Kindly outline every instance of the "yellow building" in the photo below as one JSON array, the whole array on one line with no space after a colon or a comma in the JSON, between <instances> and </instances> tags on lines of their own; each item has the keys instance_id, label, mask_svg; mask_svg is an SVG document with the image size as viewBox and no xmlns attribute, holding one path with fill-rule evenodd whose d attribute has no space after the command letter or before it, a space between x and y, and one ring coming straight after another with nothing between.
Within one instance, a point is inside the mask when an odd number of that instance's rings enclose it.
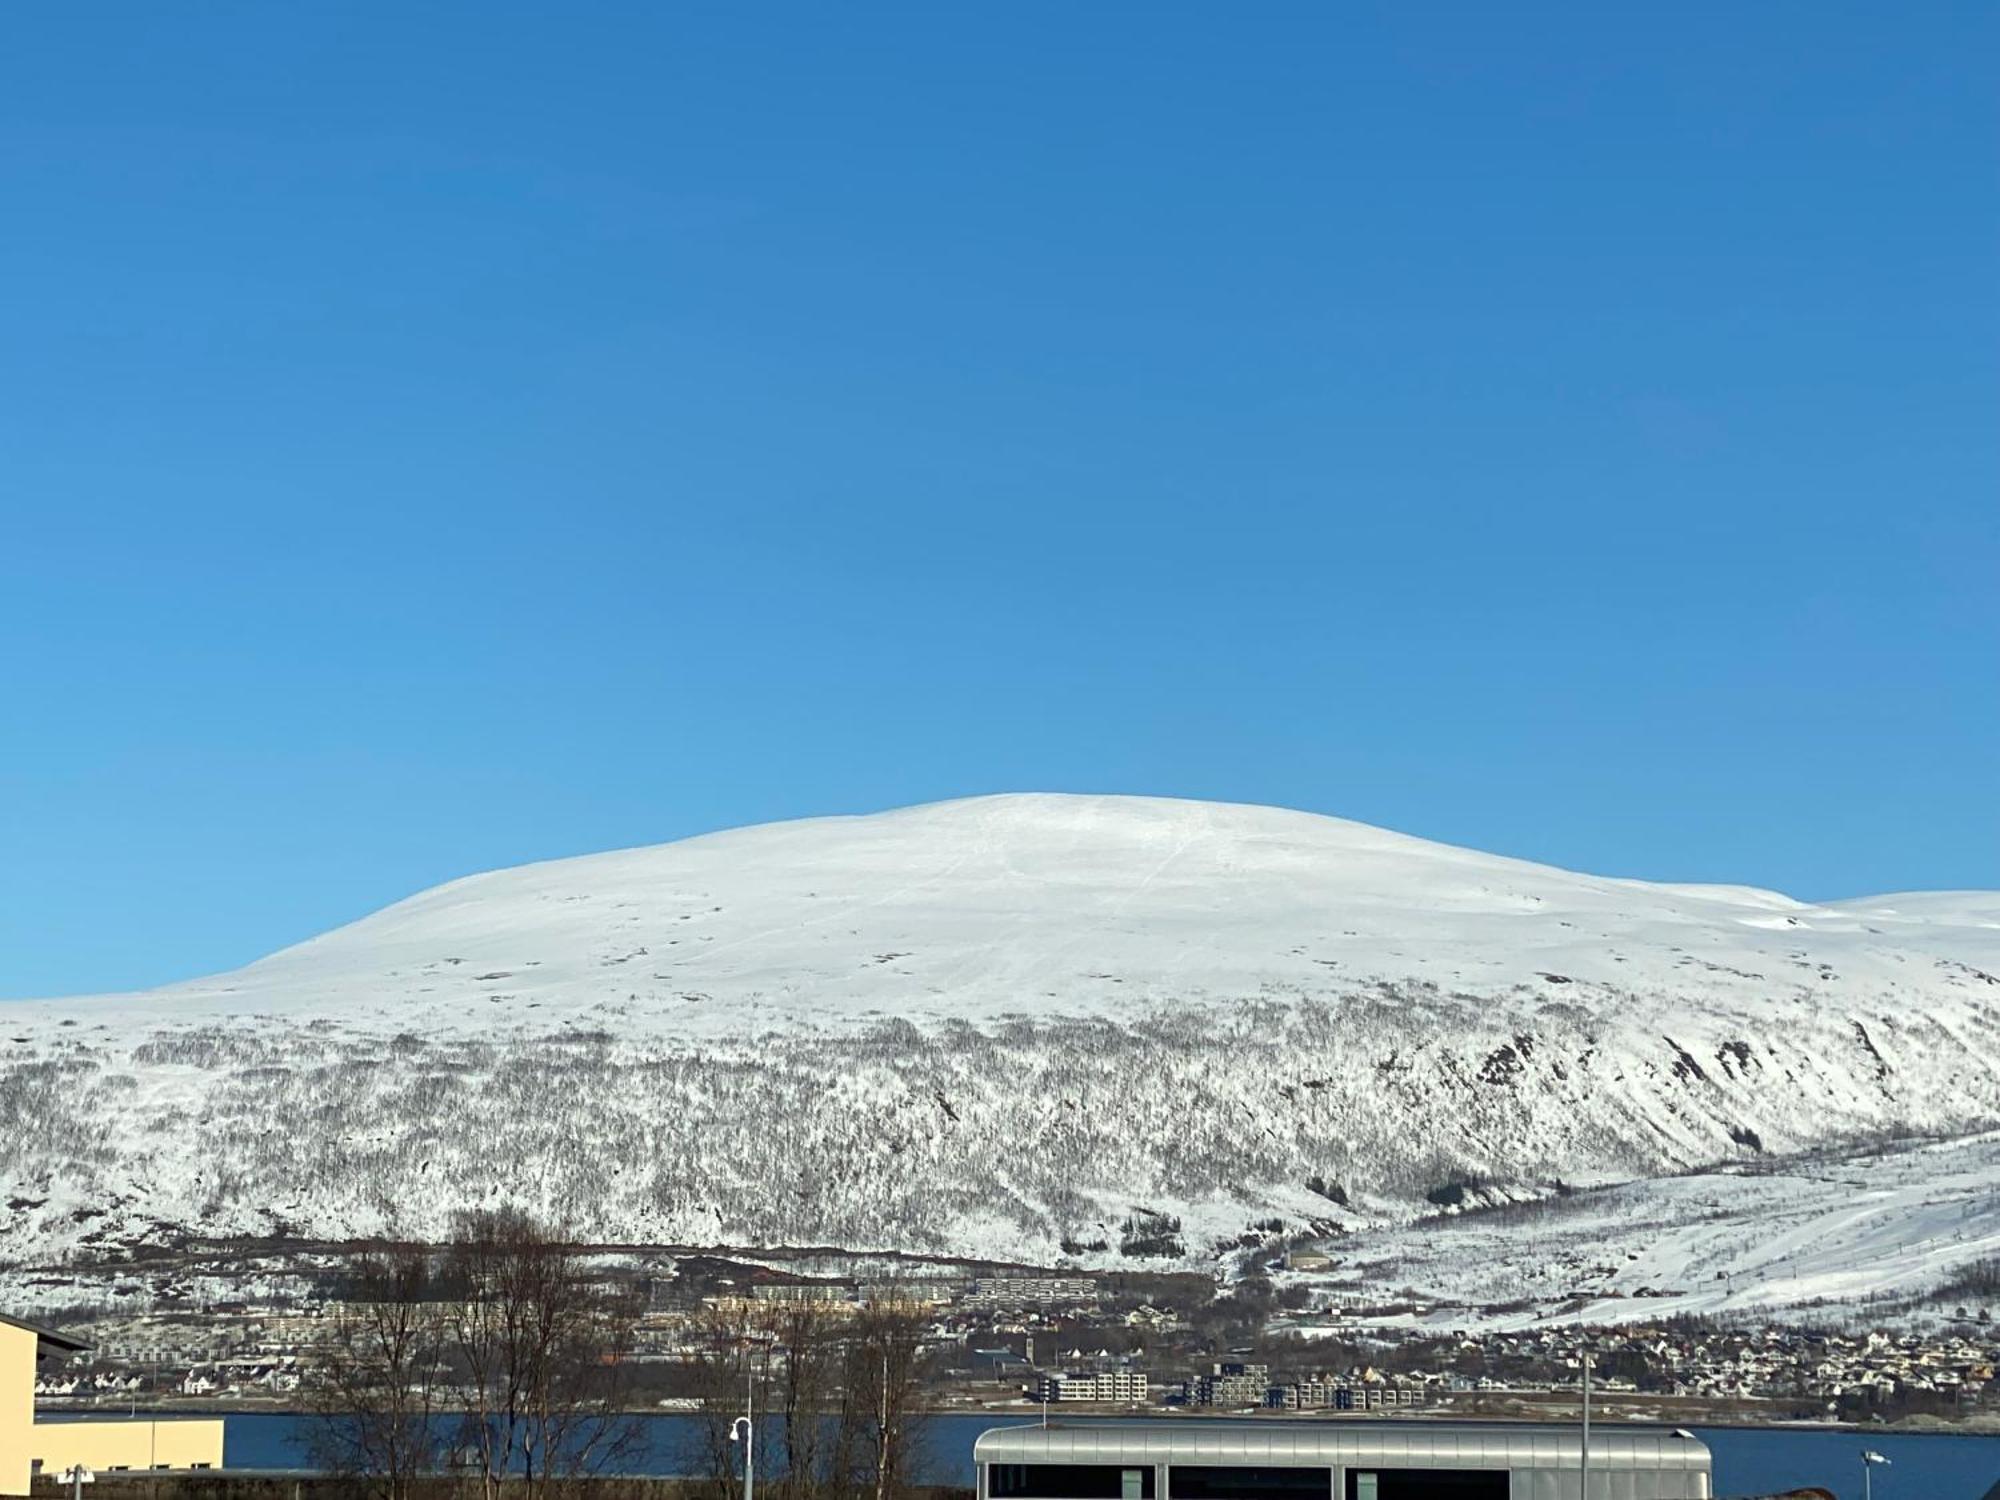
<instances>
[{"instance_id":1,"label":"yellow building","mask_svg":"<svg viewBox=\"0 0 2000 1500\"><path fill-rule=\"evenodd\" d=\"M120 1419L36 1420L34 1408L35 1368L39 1355L78 1352L87 1346L64 1335L0 1315L0 1496L27 1496L35 1473L59 1475L76 1465L95 1472L221 1467L224 1423L218 1419Z\"/></svg>"}]
</instances>

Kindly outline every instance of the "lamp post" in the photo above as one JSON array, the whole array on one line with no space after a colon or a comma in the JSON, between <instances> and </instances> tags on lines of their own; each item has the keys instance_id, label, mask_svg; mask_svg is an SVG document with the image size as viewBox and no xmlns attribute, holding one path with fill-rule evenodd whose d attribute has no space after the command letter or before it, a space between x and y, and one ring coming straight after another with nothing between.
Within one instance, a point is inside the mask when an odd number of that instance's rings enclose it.
<instances>
[{"instance_id":1,"label":"lamp post","mask_svg":"<svg viewBox=\"0 0 2000 1500\"><path fill-rule=\"evenodd\" d=\"M745 1346L746 1386L746 1415L733 1421L730 1434L731 1441L741 1441L743 1445L744 1475L743 1500L754 1500L754 1383L755 1365L750 1353L752 1346L746 1339Z\"/></svg>"},{"instance_id":2,"label":"lamp post","mask_svg":"<svg viewBox=\"0 0 2000 1500\"><path fill-rule=\"evenodd\" d=\"M1589 1500L1590 1488L1590 1409L1592 1358L1589 1341L1587 1335L1582 1342L1581 1450L1580 1486L1579 1493L1583 1500Z\"/></svg>"},{"instance_id":3,"label":"lamp post","mask_svg":"<svg viewBox=\"0 0 2000 1500\"><path fill-rule=\"evenodd\" d=\"M1872 1500L1872 1468L1879 1465L1888 1465L1891 1461L1885 1456L1873 1450L1864 1450L1861 1455L1864 1479L1864 1500Z\"/></svg>"},{"instance_id":4,"label":"lamp post","mask_svg":"<svg viewBox=\"0 0 2000 1500\"><path fill-rule=\"evenodd\" d=\"M754 1477L753 1472L753 1423L749 1416L734 1419L731 1430L731 1442L742 1441L744 1448L744 1481L743 1490L744 1500L753 1500Z\"/></svg>"}]
</instances>

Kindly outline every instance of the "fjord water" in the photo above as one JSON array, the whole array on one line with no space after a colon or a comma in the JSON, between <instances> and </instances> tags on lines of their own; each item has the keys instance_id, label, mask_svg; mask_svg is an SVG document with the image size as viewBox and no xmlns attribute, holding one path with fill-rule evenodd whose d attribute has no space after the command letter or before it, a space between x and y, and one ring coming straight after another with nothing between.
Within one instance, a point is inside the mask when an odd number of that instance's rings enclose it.
<instances>
[{"instance_id":1,"label":"fjord water","mask_svg":"<svg viewBox=\"0 0 2000 1500\"><path fill-rule=\"evenodd\" d=\"M1914 1434L1821 1429L1695 1428L1713 1454L1717 1497L1767 1494L1810 1484L1828 1489L1842 1500L1860 1500L1860 1453L1869 1448L1892 1460L1874 1475L1874 1500L1978 1500L2000 1480L2000 1435ZM248 1469L294 1468L309 1465L304 1438L306 1419L292 1414L229 1414L225 1426L225 1465ZM1032 1413L953 1414L940 1414L927 1425L928 1478L939 1483L972 1484L972 1444L977 1435L988 1428L1038 1420ZM635 1468L661 1476L690 1472L699 1440L696 1419L682 1413L644 1416L647 1442ZM1229 1419L1169 1418L1153 1420L1176 1423ZM776 1432L776 1418L769 1418L766 1432Z\"/></svg>"}]
</instances>

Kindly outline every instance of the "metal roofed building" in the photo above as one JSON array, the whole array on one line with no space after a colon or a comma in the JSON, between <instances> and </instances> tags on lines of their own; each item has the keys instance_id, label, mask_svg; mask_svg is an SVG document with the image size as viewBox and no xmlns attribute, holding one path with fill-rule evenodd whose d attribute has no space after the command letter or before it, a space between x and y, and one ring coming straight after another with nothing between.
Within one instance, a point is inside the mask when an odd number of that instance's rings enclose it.
<instances>
[{"instance_id":1,"label":"metal roofed building","mask_svg":"<svg viewBox=\"0 0 2000 1500\"><path fill-rule=\"evenodd\" d=\"M1577 1428L1497 1424L1280 1422L1235 1424L1186 1419L1126 1424L1068 1423L989 1429L974 1442L979 1500L1581 1500L1582 1443ZM1590 1438L1589 1500L1708 1500L1712 1493L1710 1452L1698 1439L1668 1429L1595 1429Z\"/></svg>"}]
</instances>

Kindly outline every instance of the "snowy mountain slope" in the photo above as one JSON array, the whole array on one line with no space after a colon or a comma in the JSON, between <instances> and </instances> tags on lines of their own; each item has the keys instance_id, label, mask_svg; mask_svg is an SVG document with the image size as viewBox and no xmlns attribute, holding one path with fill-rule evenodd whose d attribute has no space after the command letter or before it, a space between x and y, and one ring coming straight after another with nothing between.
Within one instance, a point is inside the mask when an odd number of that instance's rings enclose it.
<instances>
[{"instance_id":1,"label":"snowy mountain slope","mask_svg":"<svg viewBox=\"0 0 2000 1500\"><path fill-rule=\"evenodd\" d=\"M1407 1288L1438 1303L1423 1319L1448 1326L1525 1327L1546 1319L1553 1308L1592 1325L1692 1314L1757 1319L1800 1312L1812 1320L1874 1325L1914 1310L1942 1319L1978 1298L1956 1293L1936 1303L1929 1297L1966 1263L2000 1257L2000 1134L1988 1133L1939 1142L1730 1164L1706 1172L1641 1180L1444 1221L1381 1226L1340 1241L1332 1271L1291 1277L1320 1287L1334 1304L1384 1304L1386 1290Z\"/></svg>"},{"instance_id":2,"label":"snowy mountain slope","mask_svg":"<svg viewBox=\"0 0 2000 1500\"><path fill-rule=\"evenodd\" d=\"M1264 1219L1404 1220L1436 1189L1475 1178L1513 1196L1859 1137L1973 1130L2000 1117L2000 897L1977 892L1903 895L1810 906L1772 892L1594 878L1293 811L1149 799L1027 795L762 827L460 879L231 974L143 994L14 1004L0 1010L0 1193L13 1201L0 1256L27 1258L177 1232L434 1230L464 1203L526 1196L605 1240L905 1246L1031 1259L1108 1258L1175 1238L1140 1209L1178 1220L1191 1259ZM1305 1185L1341 1186L1346 1208Z\"/></svg>"},{"instance_id":3,"label":"snowy mountain slope","mask_svg":"<svg viewBox=\"0 0 2000 1500\"><path fill-rule=\"evenodd\" d=\"M1171 998L1287 983L1315 992L1380 975L1484 993L1561 974L1573 980L1722 997L1757 988L1850 992L1921 984L1925 964L2000 969L2000 895L1932 892L1810 907L1773 892L1594 878L1444 846L1345 821L1272 809L1133 798L1008 796L744 829L662 846L522 867L455 881L229 975L133 997L151 1014L169 1003L179 1017L365 1011L485 1034L493 998L590 1009L617 991L698 1006L658 1019L675 1034L739 1028L746 1004L829 1022L917 1008L950 1017L1129 1009L1134 986ZM133 999L70 1003L72 1009L130 1009Z\"/></svg>"}]
</instances>

